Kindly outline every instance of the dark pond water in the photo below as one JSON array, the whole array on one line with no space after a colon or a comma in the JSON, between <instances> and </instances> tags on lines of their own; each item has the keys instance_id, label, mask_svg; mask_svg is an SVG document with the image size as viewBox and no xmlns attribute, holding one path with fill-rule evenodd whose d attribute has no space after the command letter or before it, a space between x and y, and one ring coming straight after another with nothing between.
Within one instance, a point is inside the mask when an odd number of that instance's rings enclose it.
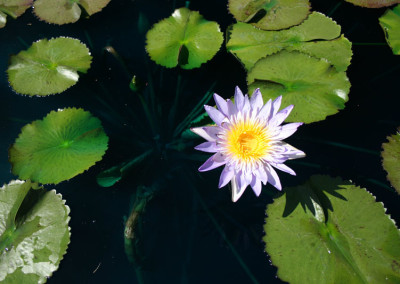
<instances>
[{"instance_id":1,"label":"dark pond water","mask_svg":"<svg viewBox=\"0 0 400 284\"><path fill-rule=\"evenodd\" d=\"M258 199L249 189L235 205L231 202L229 189L217 189L219 170L198 174L199 160L178 165L172 157L161 156L138 174L133 174L112 188L101 188L96 183L96 175L103 170L139 153L132 142L136 138L129 129L135 122L127 109L132 109L141 121L145 121L137 101L128 88L130 78L134 74L146 80L148 70L154 74L156 89L163 120L168 114L175 92L177 78L181 77L184 90L176 119L178 123L191 110L211 85L216 82L215 91L226 98L232 96L236 84L246 91L245 72L237 60L222 48L213 60L199 69L190 71L175 69L163 71L150 61L144 50L144 36L138 32L139 14L145 15L152 24L170 15L174 9L185 5L184 1L154 0L141 1L113 0L102 12L75 24L60 26L51 25L38 21L29 11L16 21L10 20L6 27L0 30L0 115L0 183L7 183L16 177L11 174L7 150L18 135L22 126L34 120L43 118L51 110L67 107L82 107L101 119L110 140L109 148L103 160L83 174L54 187L63 195L71 209L71 242L58 271L49 279L48 283L138 283L135 269L129 261L124 250L124 217L128 216L132 205L132 195L140 184L148 186L162 177L169 167L179 168L162 182L163 190L148 206L141 223L141 239L144 283L281 283L275 276L277 270L270 263L262 242L265 206L271 202L276 190L268 184ZM297 177L281 174L282 185L302 184L310 175L320 173L349 179L372 192L382 202L396 221L400 223L399 197L390 189L380 159L381 144L400 124L398 81L400 77L400 56L394 56L388 46L378 44L386 41L377 19L386 9L370 10L356 7L341 0L312 1L313 10L329 15L342 26L342 31L353 44L354 57L347 73L352 85L346 109L324 121L303 126L288 142L307 153L307 158L289 163L297 173ZM93 63L89 72L81 77L79 83L62 94L43 98L30 98L15 94L8 85L6 72L9 56L27 48L34 40L59 36L76 37L88 45L93 56ZM206 19L217 21L223 30L234 21L227 11L227 1L204 1L194 0L189 3L192 10L198 10ZM110 45L118 52L126 67L103 49ZM172 128L163 128L163 136ZM98 97L106 101L105 105L99 102ZM163 72L163 84L158 83Z\"/></svg>"}]
</instances>

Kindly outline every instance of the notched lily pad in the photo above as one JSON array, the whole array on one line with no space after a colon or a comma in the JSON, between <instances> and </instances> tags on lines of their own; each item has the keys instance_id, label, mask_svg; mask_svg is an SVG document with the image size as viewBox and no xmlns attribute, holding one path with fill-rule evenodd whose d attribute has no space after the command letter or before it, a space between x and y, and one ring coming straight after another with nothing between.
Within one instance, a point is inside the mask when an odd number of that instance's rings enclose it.
<instances>
[{"instance_id":1,"label":"notched lily pad","mask_svg":"<svg viewBox=\"0 0 400 284\"><path fill-rule=\"evenodd\" d=\"M42 188L37 189L37 185L33 184L29 181L24 181L16 180L0 188L0 283L44 283L52 274L57 269L70 241L70 234L68 223L70 219L69 215L70 209L65 203L60 194L56 194L55 190L49 191Z\"/></svg>"},{"instance_id":2,"label":"notched lily pad","mask_svg":"<svg viewBox=\"0 0 400 284\"><path fill-rule=\"evenodd\" d=\"M86 14L90 16L102 10L111 0L36 0L34 4L34 13L42 20L51 23L60 25L69 23L73 23L79 20L81 16L82 12L82 8L84 9Z\"/></svg>"},{"instance_id":3,"label":"notched lily pad","mask_svg":"<svg viewBox=\"0 0 400 284\"><path fill-rule=\"evenodd\" d=\"M400 0L344 0L355 5L368 8L378 8L391 6L395 4L400 3Z\"/></svg>"},{"instance_id":4,"label":"notched lily pad","mask_svg":"<svg viewBox=\"0 0 400 284\"><path fill-rule=\"evenodd\" d=\"M392 9L393 10L389 9L387 10L384 15L379 18L379 21L381 26L384 31L386 40L395 55L400 55L400 5L399 5Z\"/></svg>"},{"instance_id":5,"label":"notched lily pad","mask_svg":"<svg viewBox=\"0 0 400 284\"><path fill-rule=\"evenodd\" d=\"M11 63L7 70L9 81L13 89L18 93L31 96L35 95L44 96L62 92L76 84L79 78L78 72L86 73L90 66L92 57L88 48L77 39L63 37L48 40L44 39L34 42L30 48L11 57Z\"/></svg>"},{"instance_id":6,"label":"notched lily pad","mask_svg":"<svg viewBox=\"0 0 400 284\"><path fill-rule=\"evenodd\" d=\"M310 8L310 4L308 0L229 0L228 8L231 14L239 21L249 23L259 28L266 30L276 30L285 29L299 24L308 16Z\"/></svg>"},{"instance_id":7,"label":"notched lily pad","mask_svg":"<svg viewBox=\"0 0 400 284\"><path fill-rule=\"evenodd\" d=\"M273 204L268 205L266 223L264 227L266 234L264 238L267 253L271 256L272 264L278 267L278 276L284 281L292 283L379 283L383 281L389 283L400 283L400 234L392 219L386 214L382 203L376 202L375 198L368 191L337 178L336 179L326 176L314 176L303 185L297 187L284 189L284 195L276 199Z\"/></svg>"},{"instance_id":8,"label":"notched lily pad","mask_svg":"<svg viewBox=\"0 0 400 284\"><path fill-rule=\"evenodd\" d=\"M387 137L388 141L387 143L383 143L382 146L383 150L382 154L383 162L382 160L383 167L388 174L387 178L395 189L400 195L400 128L399 126L397 133L391 136Z\"/></svg>"},{"instance_id":9,"label":"notched lily pad","mask_svg":"<svg viewBox=\"0 0 400 284\"><path fill-rule=\"evenodd\" d=\"M220 48L223 41L223 36L218 23L205 20L198 12L190 10L186 8L181 8L174 11L173 15L156 24L148 32L146 36L146 49L152 60L161 65L170 68L176 67L178 65L184 69L198 68L202 64L213 58Z\"/></svg>"},{"instance_id":10,"label":"notched lily pad","mask_svg":"<svg viewBox=\"0 0 400 284\"><path fill-rule=\"evenodd\" d=\"M0 0L0 28L4 27L6 23L7 19L6 20L7 15L8 15L15 19L21 15L30 7L31 7L33 0Z\"/></svg>"},{"instance_id":11,"label":"notched lily pad","mask_svg":"<svg viewBox=\"0 0 400 284\"><path fill-rule=\"evenodd\" d=\"M57 184L62 181L67 180L81 173L101 160L108 146L108 138L103 129L100 120L94 117L88 112L81 109L67 108L56 111L52 111L42 120L37 120L23 127L19 136L9 150L9 159L12 165L12 172L21 179L27 179L44 184L51 183Z\"/></svg>"},{"instance_id":12,"label":"notched lily pad","mask_svg":"<svg viewBox=\"0 0 400 284\"><path fill-rule=\"evenodd\" d=\"M236 56L248 71L259 59L285 49L290 51L295 50L305 53L318 58L325 58L335 66L338 71L345 71L349 65L352 56L351 43L341 35L341 28L336 22L322 14L314 11L303 23L299 25L286 30L278 31L264 31L245 23L238 23L231 26L228 35L227 50Z\"/></svg>"}]
</instances>

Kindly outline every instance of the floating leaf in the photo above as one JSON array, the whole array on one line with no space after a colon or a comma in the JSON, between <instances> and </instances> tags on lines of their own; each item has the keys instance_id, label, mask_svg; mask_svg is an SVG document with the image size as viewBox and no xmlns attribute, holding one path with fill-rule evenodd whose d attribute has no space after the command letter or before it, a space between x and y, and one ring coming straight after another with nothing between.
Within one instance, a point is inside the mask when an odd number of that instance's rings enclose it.
<instances>
[{"instance_id":1,"label":"floating leaf","mask_svg":"<svg viewBox=\"0 0 400 284\"><path fill-rule=\"evenodd\" d=\"M50 183L56 184L62 181L67 180L83 172L100 160L104 154L107 148L108 138L104 132L100 120L94 117L88 112L81 109L69 108L51 112L42 120L38 120L24 126L19 136L9 151L9 158L12 165L12 172L17 175L22 179L28 179L45 184Z\"/></svg>"},{"instance_id":2,"label":"floating leaf","mask_svg":"<svg viewBox=\"0 0 400 284\"><path fill-rule=\"evenodd\" d=\"M230 12L238 21L251 23L253 25L259 28L267 30L278 30L287 28L301 23L306 18L309 13L310 8L310 4L308 0L229 0L228 8Z\"/></svg>"},{"instance_id":3,"label":"floating leaf","mask_svg":"<svg viewBox=\"0 0 400 284\"><path fill-rule=\"evenodd\" d=\"M399 5L392 9L394 10L389 9L386 11L384 15L379 18L379 21L381 26L385 33L385 37L387 42L392 49L393 53L396 55L400 55L400 5Z\"/></svg>"},{"instance_id":4,"label":"floating leaf","mask_svg":"<svg viewBox=\"0 0 400 284\"><path fill-rule=\"evenodd\" d=\"M6 16L8 15L15 19L24 13L32 4L33 0L0 0L0 28L4 27L6 23Z\"/></svg>"},{"instance_id":5,"label":"floating leaf","mask_svg":"<svg viewBox=\"0 0 400 284\"><path fill-rule=\"evenodd\" d=\"M278 198L268 206L265 230L266 234L264 238L267 252L270 256L273 264L278 267L278 276L284 281L294 283L400 283L400 234L393 221L386 213L382 203L376 202L374 197L364 189L343 181L339 178L334 179L326 176L313 176L305 185L285 189L285 194Z\"/></svg>"},{"instance_id":6,"label":"floating leaf","mask_svg":"<svg viewBox=\"0 0 400 284\"><path fill-rule=\"evenodd\" d=\"M0 283L44 283L47 279L58 267L61 260L67 249L70 239L70 234L68 224L70 218L68 215L70 211L66 205L60 194L56 194L55 190L49 191L42 188L36 189L36 185L32 184L28 181L20 181L16 180L0 188Z\"/></svg>"},{"instance_id":7,"label":"floating leaf","mask_svg":"<svg viewBox=\"0 0 400 284\"><path fill-rule=\"evenodd\" d=\"M20 94L44 96L62 92L76 84L79 78L78 72L86 73L90 66L92 57L87 47L77 39L62 37L51 39L52 40L43 39L33 43L29 49L11 57L11 63L7 71L10 83L14 90Z\"/></svg>"},{"instance_id":8,"label":"floating leaf","mask_svg":"<svg viewBox=\"0 0 400 284\"><path fill-rule=\"evenodd\" d=\"M223 37L218 24L204 19L198 12L184 8L176 9L170 17L165 19L154 25L152 29L146 34L146 49L152 60L161 65L170 68L180 66L184 69L190 69L198 67L212 58L220 48L223 41Z\"/></svg>"},{"instance_id":9,"label":"floating leaf","mask_svg":"<svg viewBox=\"0 0 400 284\"><path fill-rule=\"evenodd\" d=\"M283 49L290 50L297 50L315 57L326 59L334 65L338 71L345 71L349 65L352 54L350 42L342 36L340 38L341 28L333 20L320 13L314 12L300 25L286 30L278 31L264 31L256 28L251 25L243 23L239 23L232 25L228 34L227 50L234 54L243 64L248 71L259 59L277 52Z\"/></svg>"},{"instance_id":10,"label":"floating leaf","mask_svg":"<svg viewBox=\"0 0 400 284\"><path fill-rule=\"evenodd\" d=\"M395 4L400 3L400 0L344 0L355 5L363 7L372 8L378 8L390 6Z\"/></svg>"},{"instance_id":11,"label":"floating leaf","mask_svg":"<svg viewBox=\"0 0 400 284\"><path fill-rule=\"evenodd\" d=\"M81 8L84 8L86 14L90 16L102 10L111 0L36 0L34 4L34 12L40 19L50 23L61 25L78 21L82 14Z\"/></svg>"},{"instance_id":12,"label":"floating leaf","mask_svg":"<svg viewBox=\"0 0 400 284\"><path fill-rule=\"evenodd\" d=\"M383 161L382 162L384 168L388 174L387 178L400 195L400 126L397 133L391 136L387 137L389 142L382 144L383 151L382 154Z\"/></svg>"},{"instance_id":13,"label":"floating leaf","mask_svg":"<svg viewBox=\"0 0 400 284\"><path fill-rule=\"evenodd\" d=\"M303 53L295 52L282 51L280 52L259 60L248 73L247 81L249 86L249 93L252 93L255 88L260 88L264 100L273 99L282 95L282 108L292 104L296 106L295 107L288 118L288 122L298 121L308 123L323 120L329 115L337 113L339 109L343 109L345 103L348 99L350 85L345 72L339 72L329 64L326 60L315 58Z\"/></svg>"}]
</instances>

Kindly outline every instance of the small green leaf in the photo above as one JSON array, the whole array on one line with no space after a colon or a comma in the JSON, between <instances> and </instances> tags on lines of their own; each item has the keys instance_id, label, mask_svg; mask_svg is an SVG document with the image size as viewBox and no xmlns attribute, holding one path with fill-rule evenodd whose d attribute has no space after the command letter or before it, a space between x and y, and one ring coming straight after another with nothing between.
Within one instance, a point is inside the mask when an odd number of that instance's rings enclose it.
<instances>
[{"instance_id":1,"label":"small green leaf","mask_svg":"<svg viewBox=\"0 0 400 284\"><path fill-rule=\"evenodd\" d=\"M400 128L399 126L397 133L391 136L387 137L389 142L382 144L383 151L382 154L383 162L382 160L383 167L388 174L387 178L395 189L400 195Z\"/></svg>"},{"instance_id":2,"label":"small green leaf","mask_svg":"<svg viewBox=\"0 0 400 284\"><path fill-rule=\"evenodd\" d=\"M76 84L79 78L78 72L86 73L90 66L92 58L88 49L85 45L78 40L71 38L60 37L49 40L43 39L36 42L26 51L22 51L16 55L11 57L11 62L7 71L10 83L13 89L18 93L32 96L34 95L45 96L62 92Z\"/></svg>"},{"instance_id":3,"label":"small green leaf","mask_svg":"<svg viewBox=\"0 0 400 284\"><path fill-rule=\"evenodd\" d=\"M292 104L295 106L287 120L290 122L296 121L308 123L323 120L326 116L335 114L339 110L344 108L344 104L348 99L350 84L344 71L339 72L330 64L324 59L318 59L303 53L295 52L282 51L259 60L249 72L247 79L250 94L254 89L260 88L264 101L275 98L282 95L282 108Z\"/></svg>"},{"instance_id":4,"label":"small green leaf","mask_svg":"<svg viewBox=\"0 0 400 284\"><path fill-rule=\"evenodd\" d=\"M268 205L264 240L266 244L266 251L270 256L273 264L278 267L278 276L283 280L294 284L299 283L383 283L400 283L400 232L388 215L385 214L385 210L382 203L378 203L368 191L337 178L336 179L325 176L313 176L305 185L285 189L283 195L276 199L273 204Z\"/></svg>"},{"instance_id":5,"label":"small green leaf","mask_svg":"<svg viewBox=\"0 0 400 284\"><path fill-rule=\"evenodd\" d=\"M44 184L48 183L52 183L56 184L62 181L67 180L83 172L100 160L104 154L107 148L108 138L103 129L100 120L94 117L88 112L81 109L69 108L51 112L42 120L37 120L23 127L19 136L9 151L9 158L12 165L12 172L20 177L20 179L27 179Z\"/></svg>"},{"instance_id":6,"label":"small green leaf","mask_svg":"<svg viewBox=\"0 0 400 284\"><path fill-rule=\"evenodd\" d=\"M266 30L276 30L285 29L299 24L308 16L310 8L310 4L308 0L229 0L228 8L230 12L238 21L250 23L259 28Z\"/></svg>"},{"instance_id":7,"label":"small green leaf","mask_svg":"<svg viewBox=\"0 0 400 284\"><path fill-rule=\"evenodd\" d=\"M363 7L372 8L379 8L384 7L391 6L395 4L400 3L400 0L344 0L355 5Z\"/></svg>"},{"instance_id":8,"label":"small green leaf","mask_svg":"<svg viewBox=\"0 0 400 284\"><path fill-rule=\"evenodd\" d=\"M60 25L69 23L73 23L79 20L82 12L81 8L85 9L87 15L91 16L91 15L100 11L111 1L109 0L36 0L34 3L34 13L42 20L51 23Z\"/></svg>"},{"instance_id":9,"label":"small green leaf","mask_svg":"<svg viewBox=\"0 0 400 284\"><path fill-rule=\"evenodd\" d=\"M33 0L0 0L0 28L4 27L6 23L6 16L8 15L15 19L21 15L30 7L31 7Z\"/></svg>"},{"instance_id":10,"label":"small green leaf","mask_svg":"<svg viewBox=\"0 0 400 284\"><path fill-rule=\"evenodd\" d=\"M399 5L392 9L394 10L389 9L386 11L384 15L379 18L379 21L381 26L385 33L385 37L388 44L391 48L394 54L396 55L400 55L400 5Z\"/></svg>"},{"instance_id":11,"label":"small green leaf","mask_svg":"<svg viewBox=\"0 0 400 284\"><path fill-rule=\"evenodd\" d=\"M66 205L60 194L56 194L55 190L49 191L42 188L34 189L37 186L28 181L22 181L16 180L0 188L0 283L44 283L58 267L61 260L67 249L70 239L70 234L68 224L70 218L68 215L70 211Z\"/></svg>"},{"instance_id":12,"label":"small green leaf","mask_svg":"<svg viewBox=\"0 0 400 284\"><path fill-rule=\"evenodd\" d=\"M290 50L297 50L315 57L328 59L340 72L346 70L349 64L352 55L351 44L345 37L340 37L341 29L333 20L318 12L313 12L303 23L299 25L286 30L278 31L266 31L260 30L248 24L243 23L239 23L232 25L228 34L227 50L234 54L243 64L248 71L259 59L277 52L283 49Z\"/></svg>"},{"instance_id":13,"label":"small green leaf","mask_svg":"<svg viewBox=\"0 0 400 284\"><path fill-rule=\"evenodd\" d=\"M212 58L220 48L223 41L223 37L219 27L218 23L205 20L198 12L190 10L186 8L181 8L176 10L170 17L165 19L154 25L152 29L147 32L146 39L146 49L152 60L161 65L170 68L180 66L184 69L190 69L198 67Z\"/></svg>"}]
</instances>

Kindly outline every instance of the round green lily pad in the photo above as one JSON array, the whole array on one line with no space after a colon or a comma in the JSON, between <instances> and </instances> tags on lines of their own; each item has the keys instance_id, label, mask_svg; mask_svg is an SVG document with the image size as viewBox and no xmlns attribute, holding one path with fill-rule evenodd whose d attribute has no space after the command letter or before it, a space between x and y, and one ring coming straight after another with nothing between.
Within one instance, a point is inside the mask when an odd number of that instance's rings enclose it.
<instances>
[{"instance_id":1,"label":"round green lily pad","mask_svg":"<svg viewBox=\"0 0 400 284\"><path fill-rule=\"evenodd\" d=\"M20 283L44 283L58 267L61 260L66 252L70 239L70 230L68 226L70 209L65 203L60 194L56 194L55 190L48 191L42 188L37 189L37 186L28 181L15 180L0 188L0 282L5 284Z\"/></svg>"},{"instance_id":2,"label":"round green lily pad","mask_svg":"<svg viewBox=\"0 0 400 284\"><path fill-rule=\"evenodd\" d=\"M0 0L0 28L4 27L6 23L6 16L8 15L15 19L21 15L30 7L31 7L33 0Z\"/></svg>"},{"instance_id":3,"label":"round green lily pad","mask_svg":"<svg viewBox=\"0 0 400 284\"><path fill-rule=\"evenodd\" d=\"M372 8L379 8L384 7L391 6L395 4L400 3L400 0L344 0L355 5L363 7Z\"/></svg>"},{"instance_id":4,"label":"round green lily pad","mask_svg":"<svg viewBox=\"0 0 400 284\"><path fill-rule=\"evenodd\" d=\"M76 39L63 37L48 40L44 39L34 42L29 49L11 57L11 62L7 71L10 84L17 93L34 96L33 95L44 96L63 92L70 87L76 84L79 78L78 72L86 73L90 66L92 58L88 49L85 44Z\"/></svg>"},{"instance_id":5,"label":"round green lily pad","mask_svg":"<svg viewBox=\"0 0 400 284\"><path fill-rule=\"evenodd\" d=\"M103 129L100 120L94 117L88 112L81 109L67 108L51 112L42 120L37 120L23 127L19 136L9 150L9 159L12 165L12 172L21 179L27 179L44 184L51 183L57 184L62 181L67 180L81 173L86 170L97 162L101 160L108 146L108 138Z\"/></svg>"},{"instance_id":6,"label":"round green lily pad","mask_svg":"<svg viewBox=\"0 0 400 284\"><path fill-rule=\"evenodd\" d=\"M297 187L284 189L284 195L274 200L273 204L268 205L266 223L264 227L266 234L264 238L266 245L266 251L270 256L273 264L278 267L278 277L290 283L317 283L400 283L400 233L393 220L386 214L382 203L376 201L374 197L368 191L337 178L333 178L326 176L314 176L303 185Z\"/></svg>"},{"instance_id":7,"label":"round green lily pad","mask_svg":"<svg viewBox=\"0 0 400 284\"><path fill-rule=\"evenodd\" d=\"M385 14L379 18L379 22L381 26L385 33L385 37L388 44L391 48L394 54L396 55L400 55L400 5L398 5L392 9L393 10L389 9L385 12Z\"/></svg>"},{"instance_id":8,"label":"round green lily pad","mask_svg":"<svg viewBox=\"0 0 400 284\"><path fill-rule=\"evenodd\" d=\"M344 71L339 72L328 62L324 59L319 59L297 51L290 52L286 51L281 52L271 55L259 60L248 73L247 80L250 94L255 88L260 88L264 100L273 99L282 95L282 108L292 104L295 106L288 118L287 121L292 122L296 121L307 123L323 120L326 116L336 114L338 110L343 109L348 98L350 84Z\"/></svg>"},{"instance_id":9,"label":"round green lily pad","mask_svg":"<svg viewBox=\"0 0 400 284\"><path fill-rule=\"evenodd\" d=\"M389 142L382 144L383 151L382 154L383 162L382 160L383 167L388 174L387 178L395 189L400 195L400 128L399 126L397 133L391 136L387 137Z\"/></svg>"},{"instance_id":10,"label":"round green lily pad","mask_svg":"<svg viewBox=\"0 0 400 284\"><path fill-rule=\"evenodd\" d=\"M100 11L111 1L109 0L36 0L34 3L34 12L38 17L40 19L47 22L60 25L69 23L73 23L79 20L82 12L82 8L85 10L87 15L91 16L91 15Z\"/></svg>"},{"instance_id":11,"label":"round green lily pad","mask_svg":"<svg viewBox=\"0 0 400 284\"><path fill-rule=\"evenodd\" d=\"M186 8L181 8L174 11L172 15L156 24L148 32L146 36L146 49L152 60L161 65L170 68L175 67L178 65L184 69L198 68L202 64L213 58L222 45L223 40L223 36L218 23L205 20L198 12L190 10Z\"/></svg>"},{"instance_id":12,"label":"round green lily pad","mask_svg":"<svg viewBox=\"0 0 400 284\"><path fill-rule=\"evenodd\" d=\"M229 0L228 8L231 14L239 21L249 23L259 28L266 30L277 30L289 28L289 27L300 24L308 16L310 8L310 4L308 0Z\"/></svg>"}]
</instances>

